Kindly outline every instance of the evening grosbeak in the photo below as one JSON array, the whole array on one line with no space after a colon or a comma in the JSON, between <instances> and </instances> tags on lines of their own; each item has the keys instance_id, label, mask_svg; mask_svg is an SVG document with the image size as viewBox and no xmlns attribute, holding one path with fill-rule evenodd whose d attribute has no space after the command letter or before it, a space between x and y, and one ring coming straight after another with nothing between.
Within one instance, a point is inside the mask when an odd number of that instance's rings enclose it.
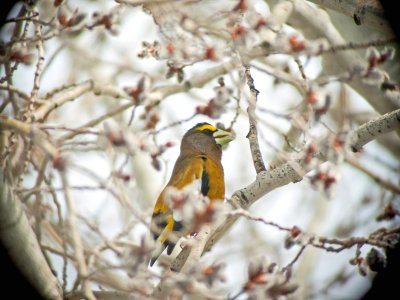
<instances>
[{"instance_id":1,"label":"evening grosbeak","mask_svg":"<svg viewBox=\"0 0 400 300\"><path fill-rule=\"evenodd\" d=\"M166 200L169 189L182 190L191 185L196 186L200 193L208 198L212 204L213 201L223 201L225 192L224 173L223 167L221 163L222 150L222 146L228 143L234 139L233 133L221 130L207 123L199 123L185 133L182 139L180 150L180 154L174 166L171 177L166 186L160 194L154 207L151 222L152 234L158 245L152 255L150 262L151 267L166 247L168 256L172 253L176 243L176 238L185 234L182 222L174 217L174 212ZM175 240L171 238L171 232L175 236Z\"/></svg>"}]
</instances>

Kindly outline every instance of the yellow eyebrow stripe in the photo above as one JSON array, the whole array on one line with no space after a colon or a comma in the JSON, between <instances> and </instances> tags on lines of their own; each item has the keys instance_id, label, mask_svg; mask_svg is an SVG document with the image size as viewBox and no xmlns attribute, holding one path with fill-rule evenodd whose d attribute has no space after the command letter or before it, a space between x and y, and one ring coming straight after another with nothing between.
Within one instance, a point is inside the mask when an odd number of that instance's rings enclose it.
<instances>
[{"instance_id":1,"label":"yellow eyebrow stripe","mask_svg":"<svg viewBox=\"0 0 400 300\"><path fill-rule=\"evenodd\" d=\"M198 127L194 128L199 131L208 130L213 131L211 132L217 131L217 127L216 129L214 126L207 124L203 124L205 125L202 125Z\"/></svg>"}]
</instances>

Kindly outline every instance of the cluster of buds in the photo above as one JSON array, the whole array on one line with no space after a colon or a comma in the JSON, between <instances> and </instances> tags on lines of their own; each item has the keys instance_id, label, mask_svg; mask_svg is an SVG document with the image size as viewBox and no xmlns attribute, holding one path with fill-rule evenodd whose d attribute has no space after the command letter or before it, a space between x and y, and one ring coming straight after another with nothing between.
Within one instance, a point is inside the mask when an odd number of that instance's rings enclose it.
<instances>
[{"instance_id":1,"label":"cluster of buds","mask_svg":"<svg viewBox=\"0 0 400 300\"><path fill-rule=\"evenodd\" d=\"M145 109L147 113L145 116L146 120L146 128L149 129L154 129L159 121L160 121L160 116L158 111L147 111L148 107L147 105L145 108Z\"/></svg>"},{"instance_id":2,"label":"cluster of buds","mask_svg":"<svg viewBox=\"0 0 400 300\"><path fill-rule=\"evenodd\" d=\"M67 6L63 5L58 10L57 15L57 19L59 23L62 27L67 28L73 27L79 24L85 19L86 15L82 13L79 13L78 8L74 11L69 10Z\"/></svg>"},{"instance_id":3,"label":"cluster of buds","mask_svg":"<svg viewBox=\"0 0 400 300\"><path fill-rule=\"evenodd\" d=\"M211 118L219 118L226 110L226 106L229 102L233 92L231 88L227 87L224 82L223 78L218 79L219 86L214 88L215 96L205 105L200 105L196 107L196 113L205 115Z\"/></svg>"},{"instance_id":4,"label":"cluster of buds","mask_svg":"<svg viewBox=\"0 0 400 300\"><path fill-rule=\"evenodd\" d=\"M108 123L104 123L104 135L112 146L117 147L127 146L127 142L126 135L122 129L112 125Z\"/></svg>"},{"instance_id":5,"label":"cluster of buds","mask_svg":"<svg viewBox=\"0 0 400 300\"><path fill-rule=\"evenodd\" d=\"M244 290L249 290L253 289L256 285L260 285L265 284L268 282L268 274L273 274L276 268L276 264L274 263L269 264L265 257L263 257L249 263L248 270L248 280L245 284L244 286Z\"/></svg>"},{"instance_id":6,"label":"cluster of buds","mask_svg":"<svg viewBox=\"0 0 400 300\"><path fill-rule=\"evenodd\" d=\"M290 269L283 271L278 271L276 263L268 263L264 257L250 263L248 270L248 279L243 287L242 292L248 293L249 299L274 299L292 294L298 289L298 285L290 281L292 273Z\"/></svg>"},{"instance_id":7,"label":"cluster of buds","mask_svg":"<svg viewBox=\"0 0 400 300\"><path fill-rule=\"evenodd\" d=\"M365 75L368 77L374 68L388 61L393 59L394 57L395 52L393 48L384 48L380 53L375 47L371 47L367 49L366 55L368 62L368 67Z\"/></svg>"},{"instance_id":8,"label":"cluster of buds","mask_svg":"<svg viewBox=\"0 0 400 300\"><path fill-rule=\"evenodd\" d=\"M147 81L145 77L141 77L135 86L125 87L124 89L127 94L131 97L132 102L136 105L140 105L144 100L146 93L146 92L149 88L148 79Z\"/></svg>"},{"instance_id":9,"label":"cluster of buds","mask_svg":"<svg viewBox=\"0 0 400 300\"><path fill-rule=\"evenodd\" d=\"M118 125L111 123L105 123L103 133L99 135L98 143L100 147L111 147L118 151L130 153L128 154L133 155L139 152L146 153L150 157L153 167L157 170L161 170L161 164L159 160L160 155L164 153L169 148L173 146L173 143L168 141L163 144L156 146L148 141L148 139L141 134L135 133L131 130L119 127ZM129 181L130 177L128 174L118 172L120 173L114 173L115 177L119 178L125 181Z\"/></svg>"},{"instance_id":10,"label":"cluster of buds","mask_svg":"<svg viewBox=\"0 0 400 300\"><path fill-rule=\"evenodd\" d=\"M331 99L330 95L326 95L320 90L318 90L314 88L311 88L307 91L305 100L307 104L311 105L314 111L314 118L317 122L320 120L321 116L325 115L328 111L330 107L331 103Z\"/></svg>"},{"instance_id":11,"label":"cluster of buds","mask_svg":"<svg viewBox=\"0 0 400 300\"><path fill-rule=\"evenodd\" d=\"M53 5L56 7L60 6L64 0L54 0Z\"/></svg>"},{"instance_id":12,"label":"cluster of buds","mask_svg":"<svg viewBox=\"0 0 400 300\"><path fill-rule=\"evenodd\" d=\"M348 135L346 132L341 132L337 134L332 134L329 136L328 143L329 148L327 152L327 157L329 161L336 163L340 163L344 160L346 152L349 148Z\"/></svg>"},{"instance_id":13,"label":"cluster of buds","mask_svg":"<svg viewBox=\"0 0 400 300\"><path fill-rule=\"evenodd\" d=\"M165 151L167 149L172 147L173 145L173 143L169 141L161 145L154 151L150 154L150 156L152 160L152 165L157 171L161 170L161 164L159 158Z\"/></svg>"},{"instance_id":14,"label":"cluster of buds","mask_svg":"<svg viewBox=\"0 0 400 300\"><path fill-rule=\"evenodd\" d=\"M315 160L314 155L318 150L318 146L314 143L312 143L308 145L305 150L303 159L304 163L309 164L310 164Z\"/></svg>"},{"instance_id":15,"label":"cluster of buds","mask_svg":"<svg viewBox=\"0 0 400 300\"><path fill-rule=\"evenodd\" d=\"M290 48L289 46L290 52L299 52L305 50L306 47L304 39L299 37L296 35L290 35L288 39L288 42L290 46Z\"/></svg>"},{"instance_id":16,"label":"cluster of buds","mask_svg":"<svg viewBox=\"0 0 400 300\"><path fill-rule=\"evenodd\" d=\"M329 192L333 185L337 180L337 176L334 171L330 170L323 170L320 168L315 175L312 176L310 180L311 184L318 187L318 189L323 191L325 192Z\"/></svg>"},{"instance_id":17,"label":"cluster of buds","mask_svg":"<svg viewBox=\"0 0 400 300\"><path fill-rule=\"evenodd\" d=\"M400 216L400 211L395 205L393 202L391 202L387 205L386 205L382 213L376 218L378 220L376 221L390 220L394 219L396 216Z\"/></svg>"},{"instance_id":18,"label":"cluster of buds","mask_svg":"<svg viewBox=\"0 0 400 300\"><path fill-rule=\"evenodd\" d=\"M296 226L294 226L288 233L284 241L284 246L286 249L290 249L295 243L299 241L300 237L302 234L302 232L300 228Z\"/></svg>"},{"instance_id":19,"label":"cluster of buds","mask_svg":"<svg viewBox=\"0 0 400 300\"><path fill-rule=\"evenodd\" d=\"M34 58L34 55L30 52L28 48L24 47L21 47L17 45L14 45L10 51L8 55L9 60L12 61L19 63L26 64L24 65L29 65L33 62Z\"/></svg>"},{"instance_id":20,"label":"cluster of buds","mask_svg":"<svg viewBox=\"0 0 400 300\"><path fill-rule=\"evenodd\" d=\"M297 56L303 54L316 54L320 53L325 49L330 49L331 45L329 43L326 39L316 39L314 40L306 39L299 33L289 33L282 36L278 42L278 46L281 40L281 45L279 45L283 48L282 50L289 54L295 55Z\"/></svg>"},{"instance_id":21,"label":"cluster of buds","mask_svg":"<svg viewBox=\"0 0 400 300\"><path fill-rule=\"evenodd\" d=\"M208 24L199 23L198 13L202 10L196 10L197 3L191 4L191 10L177 6L172 17L167 19L160 16L156 17L162 33L164 37L164 41L143 44L143 50L139 53L139 57L154 57L158 60L165 60L173 62L174 65L187 66L201 61L208 60L215 61L224 56L224 53L231 53L236 52L238 46L256 47L263 43L264 36L270 36L263 31L272 31L268 26L271 22L255 10L249 5L247 0L239 0L236 4L232 6L230 13L225 13L215 14L208 19L216 23ZM211 42L210 37L215 36L215 31L221 31L221 36L225 36L225 32L229 33L231 39L215 39ZM207 15L202 18L207 19Z\"/></svg>"},{"instance_id":22,"label":"cluster of buds","mask_svg":"<svg viewBox=\"0 0 400 300\"><path fill-rule=\"evenodd\" d=\"M166 78L171 78L174 76L176 76L178 82L181 83L184 79L184 74L183 67L182 65L178 66L170 61L168 61L167 66L168 64L168 69L166 74Z\"/></svg>"},{"instance_id":23,"label":"cluster of buds","mask_svg":"<svg viewBox=\"0 0 400 300\"><path fill-rule=\"evenodd\" d=\"M386 266L386 258L384 254L380 251L375 248L371 248L366 257L367 258L365 258L361 256L361 252L358 248L357 251L356 256L349 261L350 264L358 267L358 268L360 275L365 276L368 274L368 271L377 272L379 272L383 270Z\"/></svg>"},{"instance_id":24,"label":"cluster of buds","mask_svg":"<svg viewBox=\"0 0 400 300\"><path fill-rule=\"evenodd\" d=\"M135 244L128 243L124 244L122 250L117 253L122 262L122 266L126 269L129 276L132 277L137 276L139 267L146 268L155 247L155 242L153 238L149 234L145 234L141 237L139 245Z\"/></svg>"},{"instance_id":25,"label":"cluster of buds","mask_svg":"<svg viewBox=\"0 0 400 300\"><path fill-rule=\"evenodd\" d=\"M198 282L205 283L205 285L209 288L210 288L219 282L225 282L226 279L224 273L226 265L223 263L215 263L211 265L202 266L204 265L195 265L189 269L188 273L187 275L191 278L192 278Z\"/></svg>"},{"instance_id":26,"label":"cluster of buds","mask_svg":"<svg viewBox=\"0 0 400 300\"><path fill-rule=\"evenodd\" d=\"M144 107L144 112L140 117L140 119L144 120L146 129L154 129L160 120L160 114L158 109L159 101L155 101L157 102L152 102L148 104Z\"/></svg>"},{"instance_id":27,"label":"cluster of buds","mask_svg":"<svg viewBox=\"0 0 400 300\"><path fill-rule=\"evenodd\" d=\"M266 18L251 7L246 0L240 0L233 8L228 17L227 25L230 36L233 43L232 47L237 49L237 46L245 46L249 48L256 47L263 45L268 45L272 42L271 37L276 35L271 33L272 26L275 22Z\"/></svg>"},{"instance_id":28,"label":"cluster of buds","mask_svg":"<svg viewBox=\"0 0 400 300\"><path fill-rule=\"evenodd\" d=\"M160 59L160 57L159 55L161 46L159 42L157 41L152 42L154 43L149 43L145 41L141 43L143 44L142 45L143 49L138 55L139 58L152 57L157 58L155 59Z\"/></svg>"},{"instance_id":29,"label":"cluster of buds","mask_svg":"<svg viewBox=\"0 0 400 300\"><path fill-rule=\"evenodd\" d=\"M394 58L394 50L391 48L385 48L380 52L375 48L371 47L366 50L366 56L367 64L354 64L350 72L350 76L356 76L360 77L365 84L382 87L385 87L385 90L396 91L396 84L390 81L389 75L385 72L378 68L378 66Z\"/></svg>"},{"instance_id":30,"label":"cluster of buds","mask_svg":"<svg viewBox=\"0 0 400 300\"><path fill-rule=\"evenodd\" d=\"M93 20L91 25L88 26L89 30L95 27L102 26L106 29L111 33L115 35L118 34L117 27L117 14L112 12L111 13L103 14L96 12L92 15Z\"/></svg>"},{"instance_id":31,"label":"cluster of buds","mask_svg":"<svg viewBox=\"0 0 400 300\"><path fill-rule=\"evenodd\" d=\"M185 232L189 234L195 234L200 231L202 225L212 223L224 213L224 203L221 201L217 201L211 202L209 198L202 195L196 181L192 184L187 186L182 189L178 189L174 187L168 187L165 192L166 204L172 209L174 220L181 222L185 228Z\"/></svg>"},{"instance_id":32,"label":"cluster of buds","mask_svg":"<svg viewBox=\"0 0 400 300\"><path fill-rule=\"evenodd\" d=\"M186 47L184 43L180 43L177 41L168 41L165 43L161 43L155 40L153 43L143 42L143 49L138 55L139 58L152 57L158 60L167 60L167 64L169 69L167 78L175 74L174 69L178 70L182 70L184 66L191 65L198 61L209 60L216 61L221 55L222 50L215 46L207 44L200 40L197 45L190 48Z\"/></svg>"}]
</instances>

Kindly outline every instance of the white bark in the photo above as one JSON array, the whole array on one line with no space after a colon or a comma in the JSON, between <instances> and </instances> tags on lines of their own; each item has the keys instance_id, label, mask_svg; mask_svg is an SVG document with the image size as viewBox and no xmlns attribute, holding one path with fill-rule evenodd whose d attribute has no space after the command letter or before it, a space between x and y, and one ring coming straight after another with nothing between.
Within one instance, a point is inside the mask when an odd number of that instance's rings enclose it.
<instances>
[{"instance_id":1,"label":"white bark","mask_svg":"<svg viewBox=\"0 0 400 300\"><path fill-rule=\"evenodd\" d=\"M4 245L13 259L15 264L21 272L38 292L46 299L62 299L60 286L58 281L53 274L44 257L36 237L31 227L20 202L13 193L9 184L0 170L0 240Z\"/></svg>"}]
</instances>

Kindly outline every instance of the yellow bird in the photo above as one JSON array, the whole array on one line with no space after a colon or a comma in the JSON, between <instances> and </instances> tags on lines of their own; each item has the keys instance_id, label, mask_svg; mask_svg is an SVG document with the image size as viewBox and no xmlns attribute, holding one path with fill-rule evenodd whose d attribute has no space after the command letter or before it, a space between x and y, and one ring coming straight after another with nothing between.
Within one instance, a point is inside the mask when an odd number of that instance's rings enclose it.
<instances>
[{"instance_id":1,"label":"yellow bird","mask_svg":"<svg viewBox=\"0 0 400 300\"><path fill-rule=\"evenodd\" d=\"M161 244L161 248L156 250L150 261L151 267L164 250L167 247L167 254L171 255L176 243L169 238L172 231L177 237L182 236L183 227L182 222L174 219L173 212L165 200L168 188L172 187L181 190L186 187L192 185L194 181L199 181L198 185L202 195L207 196L211 201L223 201L225 193L224 171L221 163L222 151L222 146L228 143L234 139L234 135L229 132L221 130L207 123L199 123L185 133L182 140L180 150L180 154L174 166L171 177L166 186L160 194L153 210L151 225L153 232L153 237Z\"/></svg>"}]
</instances>

